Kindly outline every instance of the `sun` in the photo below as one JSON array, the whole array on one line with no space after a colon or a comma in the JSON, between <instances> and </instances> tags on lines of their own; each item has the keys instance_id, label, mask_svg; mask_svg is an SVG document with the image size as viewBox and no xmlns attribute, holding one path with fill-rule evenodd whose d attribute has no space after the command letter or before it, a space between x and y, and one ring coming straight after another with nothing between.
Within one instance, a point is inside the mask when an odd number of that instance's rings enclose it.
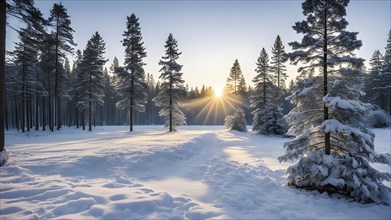
<instances>
[{"instance_id":1,"label":"sun","mask_svg":"<svg viewBox=\"0 0 391 220\"><path fill-rule=\"evenodd\" d=\"M219 87L214 90L214 94L216 98L219 98L223 96L223 89L220 87Z\"/></svg>"}]
</instances>

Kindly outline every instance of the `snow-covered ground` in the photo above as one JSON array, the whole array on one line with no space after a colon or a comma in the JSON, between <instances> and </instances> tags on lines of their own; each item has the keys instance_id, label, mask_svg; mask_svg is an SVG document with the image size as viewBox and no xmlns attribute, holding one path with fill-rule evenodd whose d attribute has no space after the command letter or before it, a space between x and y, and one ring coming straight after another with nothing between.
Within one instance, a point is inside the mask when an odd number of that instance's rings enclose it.
<instances>
[{"instance_id":1,"label":"snow-covered ground","mask_svg":"<svg viewBox=\"0 0 391 220\"><path fill-rule=\"evenodd\" d=\"M47 219L51 218L82 219L100 218L107 219L202 219L206 218L233 219L322 219L328 218L339 219L391 219L390 207L372 204L362 204L335 196L287 187L284 173L289 164L280 164L276 158L284 153L282 146L287 138L258 136L251 133L229 132L218 126L182 126L177 133L168 133L162 126L136 126L134 134L127 132L128 127L96 127L92 133L67 127L53 133L40 131L27 133L12 131L6 132L6 143L11 157L6 166L0 168L0 219ZM375 147L378 152L390 152L391 129L375 129L376 137ZM380 165L379 169L390 169Z\"/></svg>"}]
</instances>

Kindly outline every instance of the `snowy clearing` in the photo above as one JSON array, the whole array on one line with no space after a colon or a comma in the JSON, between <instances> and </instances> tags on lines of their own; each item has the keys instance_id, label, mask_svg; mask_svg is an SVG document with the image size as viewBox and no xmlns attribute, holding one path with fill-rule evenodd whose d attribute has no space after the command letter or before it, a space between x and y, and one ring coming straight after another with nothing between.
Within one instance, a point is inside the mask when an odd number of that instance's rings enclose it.
<instances>
[{"instance_id":1,"label":"snowy clearing","mask_svg":"<svg viewBox=\"0 0 391 220\"><path fill-rule=\"evenodd\" d=\"M100 218L107 219L202 219L206 218L231 219L323 219L327 218L340 219L391 219L390 207L372 204L361 204L335 195L331 197L326 194L292 188L286 185L285 170L290 164L280 164L276 158L283 154L283 144L288 138L258 136L251 133L229 132L221 126L184 126L176 133L168 133L162 126L136 126L133 133L127 132L128 127L98 127L91 132L68 128L53 133L40 131L27 133L12 131L6 132L6 145L11 157L6 166L0 168L0 219L47 219L51 218L72 219ZM390 152L391 129L373 129L376 134L375 146L377 152ZM384 166L376 167L383 170L388 168Z\"/></svg>"}]
</instances>

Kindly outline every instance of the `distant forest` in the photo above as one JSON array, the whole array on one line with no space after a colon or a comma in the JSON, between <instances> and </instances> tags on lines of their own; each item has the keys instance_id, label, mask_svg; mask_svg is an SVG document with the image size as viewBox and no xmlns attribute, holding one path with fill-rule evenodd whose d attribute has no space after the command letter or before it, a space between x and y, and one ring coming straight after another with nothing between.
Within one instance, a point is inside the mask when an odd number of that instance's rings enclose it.
<instances>
[{"instance_id":1,"label":"distant forest","mask_svg":"<svg viewBox=\"0 0 391 220\"><path fill-rule=\"evenodd\" d=\"M177 42L171 35L166 43L166 53L160 62L162 66L161 77L155 79L152 74L144 73L143 59L146 55L138 18L133 14L128 17L127 28L124 32L125 63L121 65L115 57L110 68L103 68L108 60L104 58L105 44L98 32L93 35L83 51L73 49L76 44L73 40L74 31L71 26L71 21L66 9L61 3L53 5L49 18L43 18L42 14L31 5L30 15L25 15L26 27L16 30L19 34L19 40L16 44L14 51L7 51L6 68L5 128L24 131L37 130L58 130L63 126L73 126L85 128L87 124L91 126L104 125L151 125L164 124L168 114L163 114L164 103L156 105L156 97L167 95L171 101L174 94L177 105L176 110L185 116L187 125L222 125L226 116L237 106L243 109L248 125L253 123L257 100L250 100L258 98L278 103L275 107L285 116L294 106L284 99L292 94L294 90L301 89L305 76L301 75L287 83L287 73L285 65L288 61L284 56L285 50L281 39L278 35L269 56L264 48L258 60L254 59L257 68L254 72L254 88L245 82L238 59L234 61L231 71L227 73L226 85L223 97L216 97L213 88L206 85L199 87L190 87L182 78L181 65L176 62L180 54ZM379 86L374 85L388 84L382 78L383 55L376 50L371 60L371 69L365 70L365 77L361 80L362 88L366 91L366 95L362 97L363 101L370 102L389 113L391 108L391 97L389 85ZM178 74L176 83L164 81L163 74ZM68 59L69 55L74 55L73 66ZM168 49L173 46L175 55ZM170 93L162 94L169 89L173 89ZM306 73L309 77L315 73Z\"/></svg>"}]
</instances>

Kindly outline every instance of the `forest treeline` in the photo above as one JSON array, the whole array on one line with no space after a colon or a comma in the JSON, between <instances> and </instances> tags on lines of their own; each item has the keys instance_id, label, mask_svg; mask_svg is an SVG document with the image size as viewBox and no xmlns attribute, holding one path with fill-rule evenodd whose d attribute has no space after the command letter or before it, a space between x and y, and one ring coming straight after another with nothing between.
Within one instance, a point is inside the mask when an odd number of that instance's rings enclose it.
<instances>
[{"instance_id":1,"label":"forest treeline","mask_svg":"<svg viewBox=\"0 0 391 220\"><path fill-rule=\"evenodd\" d=\"M97 31L82 50L73 51L76 44L73 40L74 31L66 8L61 3L53 5L48 18L44 18L37 8L33 16L25 16L26 27L16 30L20 37L13 51L7 52L6 68L5 129L15 128L22 131L37 130L56 130L63 126L88 127L99 125L130 125L132 130L132 125L149 125L164 124L171 113L177 112L184 119L180 123L191 125L222 125L228 112L235 111L235 106L240 106L244 111L247 123L256 125L267 119L263 118L270 112L279 112L277 118L283 118L294 106L286 100L306 79L301 75L287 83L288 74L286 68L287 60L282 39L278 35L271 49L270 58L265 47L261 51L258 60L254 59L255 73L245 73L254 75L252 87L249 82L245 82L238 60L235 60L231 69L227 74L227 83L225 89L226 104L219 106L215 104L213 88L206 85L199 87L191 87L184 82L181 74L175 84L170 77L171 85L180 85L177 89L178 94L160 77L156 79L149 73L145 74L143 58L147 56L142 39L140 23L134 14L128 17L123 41L125 60L123 65L119 64L118 59L114 58L109 69L104 67L108 59L104 58L105 46L104 40ZM370 66L361 82L366 94L362 99L375 105L389 113L391 106L389 85L382 78L384 56L377 49L370 61ZM172 51L167 50L160 63L162 67L161 73L181 73L180 69L167 70L168 66L182 67L175 61L181 53L177 52L175 59L172 59ZM168 114L164 114L164 102L157 105L157 97L167 90L171 91L169 100L176 100L176 109L171 102ZM68 60L69 55L74 56L73 60ZM34 7L32 0L29 7ZM168 40L165 47L170 46Z\"/></svg>"}]
</instances>

